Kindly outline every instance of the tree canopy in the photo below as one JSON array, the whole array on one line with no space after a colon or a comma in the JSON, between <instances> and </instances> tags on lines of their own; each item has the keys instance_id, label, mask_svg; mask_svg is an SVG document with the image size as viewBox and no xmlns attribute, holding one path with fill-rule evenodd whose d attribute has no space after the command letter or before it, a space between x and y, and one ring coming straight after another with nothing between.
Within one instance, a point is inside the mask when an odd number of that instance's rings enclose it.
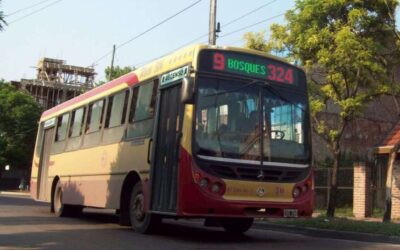
<instances>
[{"instance_id":1,"label":"tree canopy","mask_svg":"<svg viewBox=\"0 0 400 250\"><path fill-rule=\"evenodd\" d=\"M336 176L342 149L340 143L343 133L350 122L359 116L367 105L376 97L387 94L400 93L399 84L395 84L396 80L395 75L399 67L400 51L400 41L395 27L394 12L398 5L398 0L296 0L294 9L287 12L285 16L287 24L283 25L275 24L271 26L272 34L265 46L256 45L267 51L282 52L292 60L299 61L307 71L309 77L310 105L314 129L326 142L334 158L330 199L328 207L328 216L333 216L336 196L337 181ZM321 112L331 110L339 111L333 122L328 119Z\"/></svg>"},{"instance_id":2,"label":"tree canopy","mask_svg":"<svg viewBox=\"0 0 400 250\"><path fill-rule=\"evenodd\" d=\"M4 82L4 80L0 80L0 167L3 167L8 164L13 167L24 169L24 168L29 169L31 165L38 121L41 113L41 109L37 102L30 96L24 93L17 91L15 87L9 84Z\"/></svg>"},{"instance_id":3,"label":"tree canopy","mask_svg":"<svg viewBox=\"0 0 400 250\"><path fill-rule=\"evenodd\" d=\"M7 23L5 20L3 11L0 11L0 31L4 30L4 26L8 24ZM0 6L1 4L1 0L0 1Z\"/></svg>"},{"instance_id":4,"label":"tree canopy","mask_svg":"<svg viewBox=\"0 0 400 250\"><path fill-rule=\"evenodd\" d=\"M105 70L106 78L107 81L110 81L117 78L134 70L136 68L134 67L128 66L122 67L118 66L114 66L112 71L111 78L110 75L111 67L108 66Z\"/></svg>"}]
</instances>

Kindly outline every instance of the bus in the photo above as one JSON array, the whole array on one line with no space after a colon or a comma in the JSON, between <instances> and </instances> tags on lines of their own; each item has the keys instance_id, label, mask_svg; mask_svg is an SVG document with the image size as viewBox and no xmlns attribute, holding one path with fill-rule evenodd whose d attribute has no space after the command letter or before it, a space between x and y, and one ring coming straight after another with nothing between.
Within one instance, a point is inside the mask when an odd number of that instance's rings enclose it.
<instances>
[{"instance_id":1,"label":"bus","mask_svg":"<svg viewBox=\"0 0 400 250\"><path fill-rule=\"evenodd\" d=\"M249 49L196 44L179 50L61 104L44 112L40 118L31 173L31 197L36 200L48 202L53 213L58 216L72 216L80 213L84 207L115 209L121 225L131 225L134 230L141 233L152 233L164 219L203 218L206 226L221 226L229 233L243 233L251 227L255 218L264 217L310 217L313 211L314 189L311 155L311 136L306 76L302 69L270 55Z\"/></svg>"}]
</instances>

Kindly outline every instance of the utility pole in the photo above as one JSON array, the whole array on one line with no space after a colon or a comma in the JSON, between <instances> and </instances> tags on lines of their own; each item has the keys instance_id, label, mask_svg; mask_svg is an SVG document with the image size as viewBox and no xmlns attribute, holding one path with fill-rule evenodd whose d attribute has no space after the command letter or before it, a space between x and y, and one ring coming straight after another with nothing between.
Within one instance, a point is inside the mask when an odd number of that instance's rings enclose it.
<instances>
[{"instance_id":1,"label":"utility pole","mask_svg":"<svg viewBox=\"0 0 400 250\"><path fill-rule=\"evenodd\" d=\"M209 44L211 45L215 45L216 43L216 14L217 0L210 0L210 9L209 28Z\"/></svg>"},{"instance_id":2,"label":"utility pole","mask_svg":"<svg viewBox=\"0 0 400 250\"><path fill-rule=\"evenodd\" d=\"M116 45L113 45L113 49L112 56L111 64L110 68L109 77L108 77L111 82L112 78L111 80L112 77L114 63L114 60L116 48Z\"/></svg>"}]
</instances>

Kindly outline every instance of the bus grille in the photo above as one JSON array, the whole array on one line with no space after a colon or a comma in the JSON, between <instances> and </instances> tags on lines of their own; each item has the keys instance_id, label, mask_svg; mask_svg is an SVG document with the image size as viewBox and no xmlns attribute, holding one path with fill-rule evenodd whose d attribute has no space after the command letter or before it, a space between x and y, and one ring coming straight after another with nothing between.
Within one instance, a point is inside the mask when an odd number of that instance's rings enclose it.
<instances>
[{"instance_id":1,"label":"bus grille","mask_svg":"<svg viewBox=\"0 0 400 250\"><path fill-rule=\"evenodd\" d=\"M240 166L240 167L229 166L211 165L209 168L213 174L221 178L260 181L286 182L297 181L306 176L303 175L308 171L300 170L293 170L274 168L276 169L262 169L263 177L264 178L260 178L260 169L252 167L244 167Z\"/></svg>"}]
</instances>

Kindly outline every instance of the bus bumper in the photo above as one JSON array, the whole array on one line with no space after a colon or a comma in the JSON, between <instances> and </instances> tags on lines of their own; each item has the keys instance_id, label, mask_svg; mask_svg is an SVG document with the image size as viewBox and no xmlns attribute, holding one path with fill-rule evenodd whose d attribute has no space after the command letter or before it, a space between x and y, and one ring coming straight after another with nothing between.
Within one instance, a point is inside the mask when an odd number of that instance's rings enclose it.
<instances>
[{"instance_id":1,"label":"bus bumper","mask_svg":"<svg viewBox=\"0 0 400 250\"><path fill-rule=\"evenodd\" d=\"M178 196L178 216L187 217L267 217L271 218L282 217L309 217L312 215L314 206L314 191L311 184L309 190L296 199L290 198L280 202L279 199L264 200L257 200L257 197L252 200L245 197L241 199L237 197L233 200L223 195L218 195L208 192L197 184L194 178L190 178L193 174L192 164L195 169L196 165L192 162L192 158L185 150L181 150L181 172L179 180L180 190ZM304 182L312 183L312 173ZM290 191L290 196L293 194ZM248 182L253 184L255 182Z\"/></svg>"}]
</instances>

